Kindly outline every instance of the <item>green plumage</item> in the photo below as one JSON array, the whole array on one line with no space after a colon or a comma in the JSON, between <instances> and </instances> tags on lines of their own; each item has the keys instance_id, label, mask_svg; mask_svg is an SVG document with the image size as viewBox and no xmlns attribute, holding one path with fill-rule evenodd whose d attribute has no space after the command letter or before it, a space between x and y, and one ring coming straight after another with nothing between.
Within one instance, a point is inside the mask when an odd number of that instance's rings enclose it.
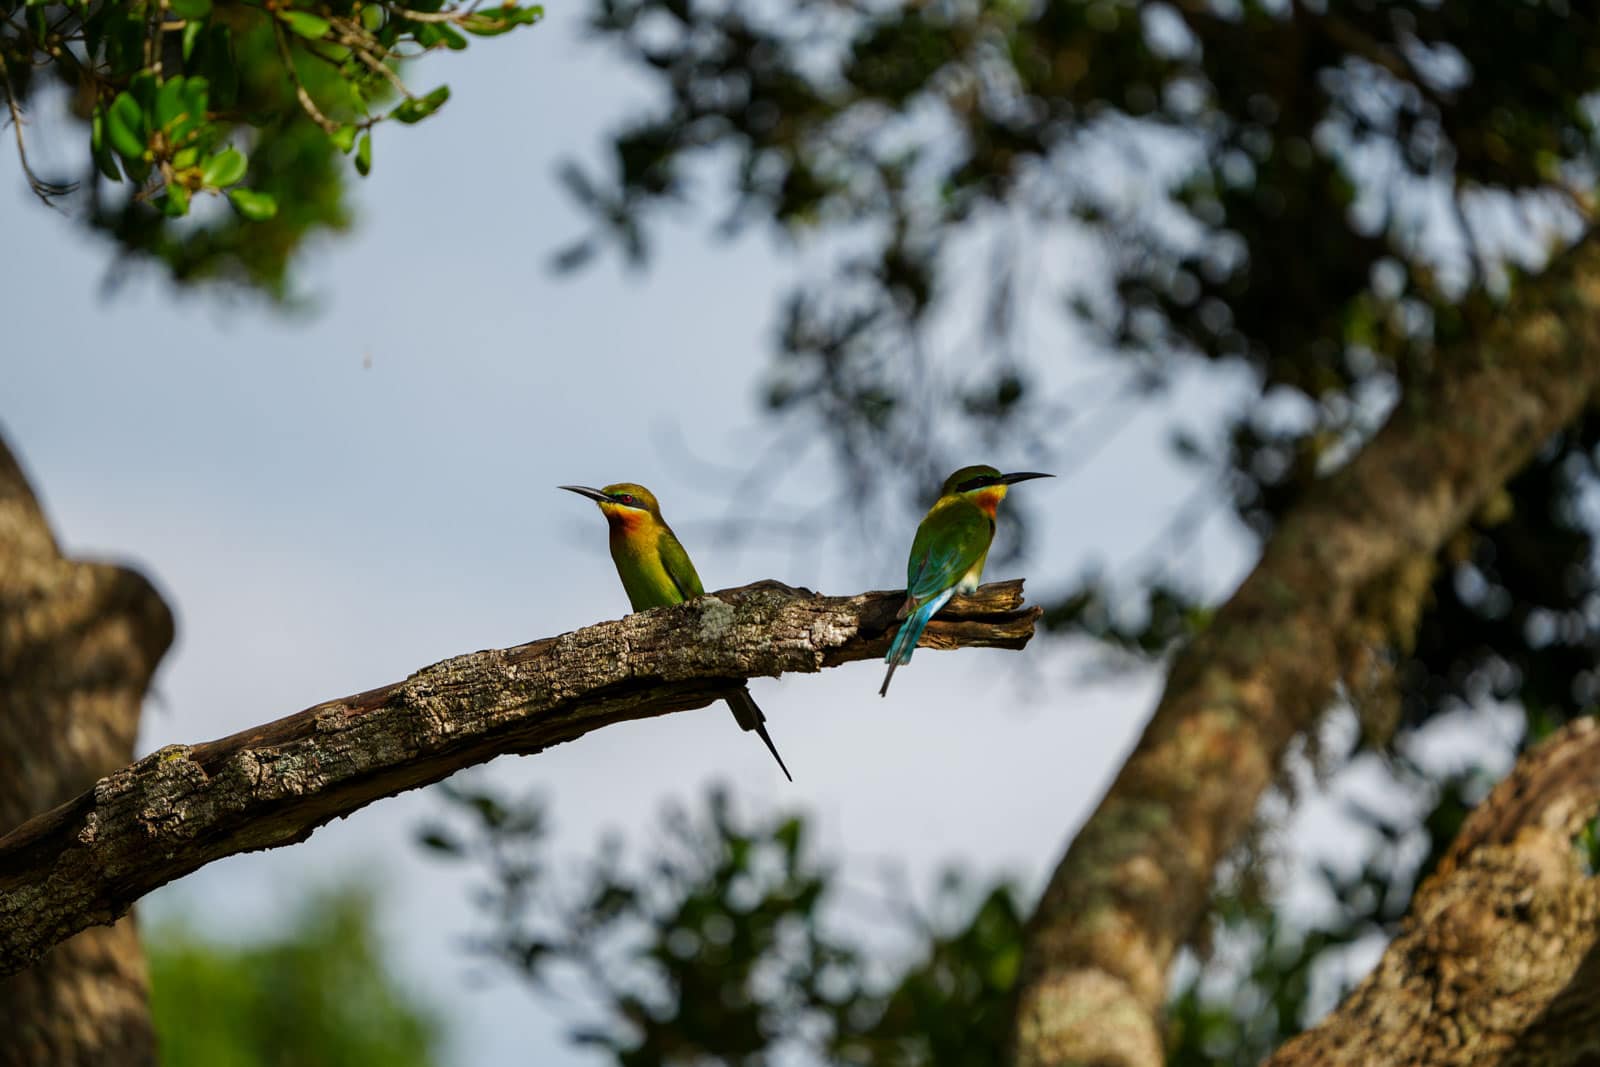
<instances>
[{"instance_id":1,"label":"green plumage","mask_svg":"<svg viewBox=\"0 0 1600 1067\"><path fill-rule=\"evenodd\" d=\"M632 607L636 611L676 604L704 594L703 586L687 553L665 521L658 523L653 538L648 532L631 536L614 528L610 541L611 554Z\"/></svg>"},{"instance_id":2,"label":"green plumage","mask_svg":"<svg viewBox=\"0 0 1600 1067\"><path fill-rule=\"evenodd\" d=\"M993 519L972 501L961 495L941 497L917 528L907 567L908 598L919 602L953 586L959 586L960 592L969 592L976 587L991 544L995 528Z\"/></svg>"},{"instance_id":3,"label":"green plumage","mask_svg":"<svg viewBox=\"0 0 1600 1067\"><path fill-rule=\"evenodd\" d=\"M597 490L582 486L561 487L597 501L610 526L610 552L631 606L635 611L670 606L704 595L704 587L687 553L661 515L658 502L649 490L635 483L617 483ZM777 761L785 776L792 779L765 727L765 716L743 685L725 698L736 720L743 730L756 732Z\"/></svg>"},{"instance_id":4,"label":"green plumage","mask_svg":"<svg viewBox=\"0 0 1600 1067\"><path fill-rule=\"evenodd\" d=\"M897 667L909 661L928 622L957 593L968 594L977 589L995 531L995 513L1010 484L1051 475L1034 472L1003 473L985 464L960 468L946 479L939 497L917 528L907 565L907 598L898 615L905 619L885 656L888 666L879 695L885 695Z\"/></svg>"}]
</instances>

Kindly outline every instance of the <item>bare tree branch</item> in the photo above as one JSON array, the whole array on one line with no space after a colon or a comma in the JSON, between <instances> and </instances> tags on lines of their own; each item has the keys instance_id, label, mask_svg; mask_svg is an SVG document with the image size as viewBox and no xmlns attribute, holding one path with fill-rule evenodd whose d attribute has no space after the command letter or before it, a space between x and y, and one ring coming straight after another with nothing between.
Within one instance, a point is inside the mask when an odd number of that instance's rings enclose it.
<instances>
[{"instance_id":1,"label":"bare tree branch","mask_svg":"<svg viewBox=\"0 0 1600 1067\"><path fill-rule=\"evenodd\" d=\"M1331 697L1342 666L1411 627L1427 583L1402 579L1425 571L1438 549L1552 435L1589 405L1600 382L1600 242L1590 237L1558 257L1544 273L1522 283L1492 329L1438 350L1431 379L1410 385L1387 424L1350 464L1315 485L1278 525L1253 572L1173 665L1165 692L1136 749L1056 870L1033 919L1020 984L1014 1055L1020 1067L1075 1064L1151 1067L1163 1061L1159 1014L1173 957L1203 918L1217 864L1242 839L1293 738L1314 725ZM1372 623L1375 610L1396 623L1386 636Z\"/></svg>"},{"instance_id":2,"label":"bare tree branch","mask_svg":"<svg viewBox=\"0 0 1600 1067\"><path fill-rule=\"evenodd\" d=\"M4 88L11 124L13 128L19 163L31 191L47 206L55 206L55 199L75 191L76 183L64 184L49 182L39 177L31 167L27 153L23 129L24 121L3 49L0 49L0 87Z\"/></svg>"},{"instance_id":3,"label":"bare tree branch","mask_svg":"<svg viewBox=\"0 0 1600 1067\"><path fill-rule=\"evenodd\" d=\"M504 753L532 754L608 724L705 706L751 676L811 672L886 652L903 592L871 592L852 597L826 597L767 581L515 647L460 656L423 669L402 682L320 705L261 727L206 744L169 746L99 781L92 790L0 837L0 975L25 967L61 939L94 924L110 922L152 889L227 855L296 843L334 817ZM1022 647L1030 640L1039 609L1022 607L1022 581L986 584L971 597L952 600L922 638L924 647Z\"/></svg>"},{"instance_id":4,"label":"bare tree branch","mask_svg":"<svg viewBox=\"0 0 1600 1067\"><path fill-rule=\"evenodd\" d=\"M1473 811L1437 871L1419 888L1400 933L1373 971L1323 1023L1287 1042L1268 1062L1271 1067L1356 1067L1386 1063L1425 1063L1435 1067L1520 1064L1547 1067L1593 1063L1600 1054L1600 884L1586 868L1575 838L1600 809L1600 723L1586 718L1569 725L1523 757L1507 778Z\"/></svg>"},{"instance_id":5,"label":"bare tree branch","mask_svg":"<svg viewBox=\"0 0 1600 1067\"><path fill-rule=\"evenodd\" d=\"M285 30L280 22L274 19L272 24L275 40L282 64L295 89L296 96L305 114L325 132L331 135L339 129L340 124L323 113L305 85L295 65Z\"/></svg>"}]
</instances>

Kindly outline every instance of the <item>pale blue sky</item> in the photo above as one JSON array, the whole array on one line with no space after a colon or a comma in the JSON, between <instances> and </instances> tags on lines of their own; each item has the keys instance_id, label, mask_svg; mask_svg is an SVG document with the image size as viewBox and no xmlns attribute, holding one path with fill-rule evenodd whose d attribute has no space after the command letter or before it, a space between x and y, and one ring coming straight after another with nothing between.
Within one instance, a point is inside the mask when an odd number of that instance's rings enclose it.
<instances>
[{"instance_id":1,"label":"pale blue sky","mask_svg":"<svg viewBox=\"0 0 1600 1067\"><path fill-rule=\"evenodd\" d=\"M656 489L711 589L769 576L835 593L896 586L915 515L881 515L882 543L858 551L840 537L805 555L757 542L735 554L696 548L729 501L666 441L678 433L696 456L738 467L771 440L757 388L790 262L758 235L728 247L691 225L670 229L650 274L631 277L609 263L565 281L543 271L549 252L583 228L553 177L558 159L595 153L602 132L645 97L604 50L577 42L580 10L553 8L548 23L414 70L418 85L448 79L455 93L436 120L378 135L373 176L357 187L357 231L312 250L301 273L320 310L290 322L254 305L180 293L148 275L102 298L107 249L30 198L9 152L0 152L6 254L0 261L9 346L0 362L0 420L70 551L133 560L154 578L176 610L180 632L146 717L141 746L200 741L396 679L449 655L553 634L625 611L594 508L554 486L638 479ZM614 727L533 758L498 760L487 773L551 798L558 856L584 855L605 827L645 836L666 798L696 799L709 781L731 781L742 804L802 806L819 817L825 846L861 873L899 862L919 887L952 859L1040 884L1142 725L1160 681L1146 672L1090 685L1076 652L1040 646L1023 653L921 654L880 701L876 663L752 685L797 781L791 787L721 707ZM151 897L152 915L183 915L215 933L263 929L314 886L354 873L380 877L404 974L454 1019L452 1063L585 1064L559 1041L563 1018L508 983L468 990L457 940L473 927L462 880L418 855L410 836L435 803L424 791L378 803L293 848L221 862ZM1135 418L1093 462L1070 477L1023 486L1041 523L1035 558L991 575L1059 585L1092 559L1118 559L1147 542L1189 485L1165 456L1163 416ZM1212 530L1191 560L1221 590L1240 574L1246 548L1227 529ZM1166 408L1202 421L1238 388L1185 379ZM820 465L786 479L774 505L801 511L832 486ZM1060 352L1057 372L1090 366L1089 353ZM1005 467L1023 456L973 456ZM1027 687L1004 681L1026 667Z\"/></svg>"}]
</instances>

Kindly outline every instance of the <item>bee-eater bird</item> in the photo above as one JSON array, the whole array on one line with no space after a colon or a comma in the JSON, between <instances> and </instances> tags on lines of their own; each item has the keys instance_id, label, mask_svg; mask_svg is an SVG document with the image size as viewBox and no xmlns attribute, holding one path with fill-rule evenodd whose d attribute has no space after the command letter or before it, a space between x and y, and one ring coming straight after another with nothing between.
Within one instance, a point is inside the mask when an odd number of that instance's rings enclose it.
<instances>
[{"instance_id":1,"label":"bee-eater bird","mask_svg":"<svg viewBox=\"0 0 1600 1067\"><path fill-rule=\"evenodd\" d=\"M631 605L634 611L677 604L704 594L703 586L690 558L662 516L656 497L646 488L635 483L616 483L600 489L568 484L559 488L593 499L609 522L609 550ZM737 723L746 731L755 731L777 761L787 779L793 780L765 727L765 717L743 685L726 699Z\"/></svg>"},{"instance_id":2,"label":"bee-eater bird","mask_svg":"<svg viewBox=\"0 0 1600 1067\"><path fill-rule=\"evenodd\" d=\"M896 617L906 618L885 656L889 666L879 696L885 696L897 666L908 662L929 620L958 592L966 595L977 589L995 530L996 509L1013 483L1054 475L1035 472L1003 473L987 465L962 467L947 478L936 501L919 524L907 563L907 598Z\"/></svg>"}]
</instances>

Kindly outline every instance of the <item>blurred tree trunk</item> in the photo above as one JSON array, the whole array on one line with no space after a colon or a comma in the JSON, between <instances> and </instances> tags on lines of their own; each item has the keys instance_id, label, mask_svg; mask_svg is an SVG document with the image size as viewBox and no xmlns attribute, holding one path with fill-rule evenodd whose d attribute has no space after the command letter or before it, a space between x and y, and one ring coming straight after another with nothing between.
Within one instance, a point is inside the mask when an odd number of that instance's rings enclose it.
<instances>
[{"instance_id":1,"label":"blurred tree trunk","mask_svg":"<svg viewBox=\"0 0 1600 1067\"><path fill-rule=\"evenodd\" d=\"M1438 868L1417 891L1404 924L1378 965L1331 1016L1279 1048L1267 1067L1363 1067L1370 1064L1415 1063L1436 1067L1593 1065L1600 1056L1600 880L1593 876L1592 840L1574 847L1600 806L1600 722L1580 719L1533 749L1472 813Z\"/></svg>"},{"instance_id":2,"label":"blurred tree trunk","mask_svg":"<svg viewBox=\"0 0 1600 1067\"><path fill-rule=\"evenodd\" d=\"M1014 1054L1018 1067L1159 1067L1165 1054L1161 1018L1172 960L1204 921L1218 865L1244 838L1293 741L1316 725L1341 682L1354 691L1383 690L1387 647L1410 641L1440 547L1555 433L1586 410L1600 386L1600 241L1591 236L1557 257L1542 274L1522 281L1492 328L1441 348L1426 379L1410 383L1385 427L1347 465L1312 486L1272 531L1255 569L1209 624L1174 660L1161 701L1136 748L1056 869L1030 924L1019 988Z\"/></svg>"},{"instance_id":3,"label":"blurred tree trunk","mask_svg":"<svg viewBox=\"0 0 1600 1067\"><path fill-rule=\"evenodd\" d=\"M138 573L115 565L64 559L19 464L0 439L0 833L76 795L132 758L141 705L154 669L173 638L173 618L157 591ZM0 982L0 1067L139 1067L157 1062L147 1002L147 973L132 914L113 925L91 929L60 945L33 967Z\"/></svg>"}]
</instances>

